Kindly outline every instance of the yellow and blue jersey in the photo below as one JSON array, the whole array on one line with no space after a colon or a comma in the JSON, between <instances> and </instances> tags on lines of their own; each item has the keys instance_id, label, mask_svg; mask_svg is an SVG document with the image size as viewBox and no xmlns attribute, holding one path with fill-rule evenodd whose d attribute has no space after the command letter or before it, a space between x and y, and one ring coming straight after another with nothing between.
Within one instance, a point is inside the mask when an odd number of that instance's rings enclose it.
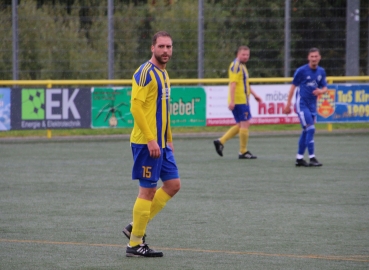
<instances>
[{"instance_id":1,"label":"yellow and blue jersey","mask_svg":"<svg viewBox=\"0 0 369 270\"><path fill-rule=\"evenodd\" d=\"M143 102L143 106L142 108L150 130L161 148L165 148L166 146L169 120L170 83L168 74L166 70L163 70L155 66L150 62L146 62L139 67L134 74L132 80L132 91L131 100L139 100ZM142 144L146 145L148 143L147 139L139 127L135 122L130 139L131 144Z\"/></svg>"},{"instance_id":2,"label":"yellow and blue jersey","mask_svg":"<svg viewBox=\"0 0 369 270\"><path fill-rule=\"evenodd\" d=\"M230 83L234 82L236 83L235 96L235 104L248 104L248 97L250 94L250 90L248 80L248 72L246 66L240 62L236 59L230 64L229 69L229 79ZM228 100L229 102L230 100L230 95L229 93Z\"/></svg>"}]
</instances>

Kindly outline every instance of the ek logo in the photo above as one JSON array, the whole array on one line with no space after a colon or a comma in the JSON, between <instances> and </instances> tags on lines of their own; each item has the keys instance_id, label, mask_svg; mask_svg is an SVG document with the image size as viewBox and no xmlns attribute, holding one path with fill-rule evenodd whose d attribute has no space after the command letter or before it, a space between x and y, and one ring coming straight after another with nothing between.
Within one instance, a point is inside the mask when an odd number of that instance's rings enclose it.
<instances>
[{"instance_id":1,"label":"ek logo","mask_svg":"<svg viewBox=\"0 0 369 270\"><path fill-rule=\"evenodd\" d=\"M74 119L79 119L81 118L79 113L74 102L75 99L78 94L79 89L75 89L70 95L69 89L50 89L46 90L42 89L22 89L22 120L40 120L45 118L50 120L69 119L70 112Z\"/></svg>"}]
</instances>

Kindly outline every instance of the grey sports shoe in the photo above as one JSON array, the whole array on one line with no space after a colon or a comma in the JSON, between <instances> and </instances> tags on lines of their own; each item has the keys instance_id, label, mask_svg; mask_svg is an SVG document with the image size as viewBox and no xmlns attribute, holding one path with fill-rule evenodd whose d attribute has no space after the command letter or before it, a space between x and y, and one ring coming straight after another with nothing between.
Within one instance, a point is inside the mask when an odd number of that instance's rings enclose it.
<instances>
[{"instance_id":1,"label":"grey sports shoe","mask_svg":"<svg viewBox=\"0 0 369 270\"><path fill-rule=\"evenodd\" d=\"M257 159L257 156L255 156L250 152L248 151L242 154L239 154L239 159Z\"/></svg>"}]
</instances>

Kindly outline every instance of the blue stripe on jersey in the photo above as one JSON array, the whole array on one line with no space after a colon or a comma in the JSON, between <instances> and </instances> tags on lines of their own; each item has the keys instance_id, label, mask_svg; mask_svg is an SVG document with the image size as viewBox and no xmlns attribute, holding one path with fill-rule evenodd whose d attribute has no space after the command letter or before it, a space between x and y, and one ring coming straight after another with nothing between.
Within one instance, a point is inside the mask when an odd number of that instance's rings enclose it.
<instances>
[{"instance_id":1,"label":"blue stripe on jersey","mask_svg":"<svg viewBox=\"0 0 369 270\"><path fill-rule=\"evenodd\" d=\"M162 86L160 77L157 72L158 72L156 68L152 68L152 70L155 76L157 82L158 88L157 94L157 99L156 103L157 105L156 112L156 116L157 134L157 142L160 148L162 148L162 104L163 86Z\"/></svg>"},{"instance_id":2,"label":"blue stripe on jersey","mask_svg":"<svg viewBox=\"0 0 369 270\"><path fill-rule=\"evenodd\" d=\"M165 138L165 142L167 142L167 134L169 118L169 98L166 97L168 96L164 97L166 98L166 109L167 107L166 114L166 120L167 118L165 132L164 134ZM168 95L167 91L169 91L169 88L167 84L167 79L164 71L163 74L163 75L165 87L166 94L167 96Z\"/></svg>"},{"instance_id":3,"label":"blue stripe on jersey","mask_svg":"<svg viewBox=\"0 0 369 270\"><path fill-rule=\"evenodd\" d=\"M247 98L247 90L248 92L247 88L247 84L246 82L247 82L246 72L247 71L243 70L243 79L244 91L246 95ZM248 104L248 100L246 97L246 104Z\"/></svg>"},{"instance_id":4,"label":"blue stripe on jersey","mask_svg":"<svg viewBox=\"0 0 369 270\"><path fill-rule=\"evenodd\" d=\"M152 67L153 67L151 63L149 62L145 62L147 63L142 64L139 69L134 75L134 78L137 84L138 85L142 87L147 85L151 81L151 77L147 75Z\"/></svg>"},{"instance_id":5,"label":"blue stripe on jersey","mask_svg":"<svg viewBox=\"0 0 369 270\"><path fill-rule=\"evenodd\" d=\"M232 72L237 73L240 71L240 64L238 60L236 58L233 62L233 64L231 68L230 68Z\"/></svg>"},{"instance_id":6,"label":"blue stripe on jersey","mask_svg":"<svg viewBox=\"0 0 369 270\"><path fill-rule=\"evenodd\" d=\"M296 99L295 103L296 102L295 104L297 113L301 112L300 111L300 98L301 100L300 91L300 87L297 87L296 89L296 93L295 95Z\"/></svg>"},{"instance_id":7,"label":"blue stripe on jersey","mask_svg":"<svg viewBox=\"0 0 369 270\"><path fill-rule=\"evenodd\" d=\"M246 95L247 97L247 91L248 93L247 86L247 80L246 69L245 71L242 67L242 64L236 59L235 59L232 64L232 65L230 69L232 72L236 73L240 72L241 69L242 73L242 78L243 88ZM246 101L246 105L248 103L247 99Z\"/></svg>"}]
</instances>

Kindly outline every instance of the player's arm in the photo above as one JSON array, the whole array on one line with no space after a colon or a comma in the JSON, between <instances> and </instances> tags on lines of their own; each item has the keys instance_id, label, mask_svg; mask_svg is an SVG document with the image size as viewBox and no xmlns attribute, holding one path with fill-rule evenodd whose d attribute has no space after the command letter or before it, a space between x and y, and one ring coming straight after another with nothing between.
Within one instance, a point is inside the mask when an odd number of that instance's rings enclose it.
<instances>
[{"instance_id":1,"label":"player's arm","mask_svg":"<svg viewBox=\"0 0 369 270\"><path fill-rule=\"evenodd\" d=\"M240 63L238 62L233 62L229 68L228 74L229 76L229 101L228 108L231 110L233 110L235 106L235 97L236 93L237 83L241 81L242 79L243 74L241 69L240 67Z\"/></svg>"},{"instance_id":2,"label":"player's arm","mask_svg":"<svg viewBox=\"0 0 369 270\"><path fill-rule=\"evenodd\" d=\"M170 118L170 114L168 115L167 136L167 146L169 146L172 150L174 152L173 140L172 135L171 127Z\"/></svg>"},{"instance_id":3,"label":"player's arm","mask_svg":"<svg viewBox=\"0 0 369 270\"><path fill-rule=\"evenodd\" d=\"M138 126L146 138L148 143L147 143L150 154L150 156L154 158L158 158L160 155L160 148L155 139L155 137L152 133L150 129L147 121L142 107L144 103L143 101L137 99L133 99L131 103L131 112L135 122Z\"/></svg>"},{"instance_id":4,"label":"player's arm","mask_svg":"<svg viewBox=\"0 0 369 270\"><path fill-rule=\"evenodd\" d=\"M255 91L250 87L250 92L254 97L256 101L260 103L261 101L262 103L262 101L261 97L257 95Z\"/></svg>"},{"instance_id":5,"label":"player's arm","mask_svg":"<svg viewBox=\"0 0 369 270\"><path fill-rule=\"evenodd\" d=\"M321 82L317 89L314 90L313 93L315 96L319 96L319 95L323 94L328 91L327 87L326 76L325 71L323 71L323 74Z\"/></svg>"},{"instance_id":6,"label":"player's arm","mask_svg":"<svg viewBox=\"0 0 369 270\"><path fill-rule=\"evenodd\" d=\"M326 86L320 89L318 88L313 91L313 93L315 96L319 96L319 95L323 94L328 91L327 87Z\"/></svg>"},{"instance_id":7,"label":"player's arm","mask_svg":"<svg viewBox=\"0 0 369 270\"><path fill-rule=\"evenodd\" d=\"M300 85L302 81L303 75L303 70L300 68L298 68L295 72L288 96L287 101L287 103L284 109L283 110L284 113L287 114L291 113L291 104L292 98L294 94L296 87Z\"/></svg>"},{"instance_id":8,"label":"player's arm","mask_svg":"<svg viewBox=\"0 0 369 270\"><path fill-rule=\"evenodd\" d=\"M287 103L283 111L286 115L287 114L291 113L291 104L292 98L296 87L293 83L290 88L287 100Z\"/></svg>"},{"instance_id":9,"label":"player's arm","mask_svg":"<svg viewBox=\"0 0 369 270\"><path fill-rule=\"evenodd\" d=\"M231 110L233 110L235 105L235 94L236 86L236 82L232 82L231 81L229 90L230 92L230 103L228 104L228 108Z\"/></svg>"}]
</instances>

